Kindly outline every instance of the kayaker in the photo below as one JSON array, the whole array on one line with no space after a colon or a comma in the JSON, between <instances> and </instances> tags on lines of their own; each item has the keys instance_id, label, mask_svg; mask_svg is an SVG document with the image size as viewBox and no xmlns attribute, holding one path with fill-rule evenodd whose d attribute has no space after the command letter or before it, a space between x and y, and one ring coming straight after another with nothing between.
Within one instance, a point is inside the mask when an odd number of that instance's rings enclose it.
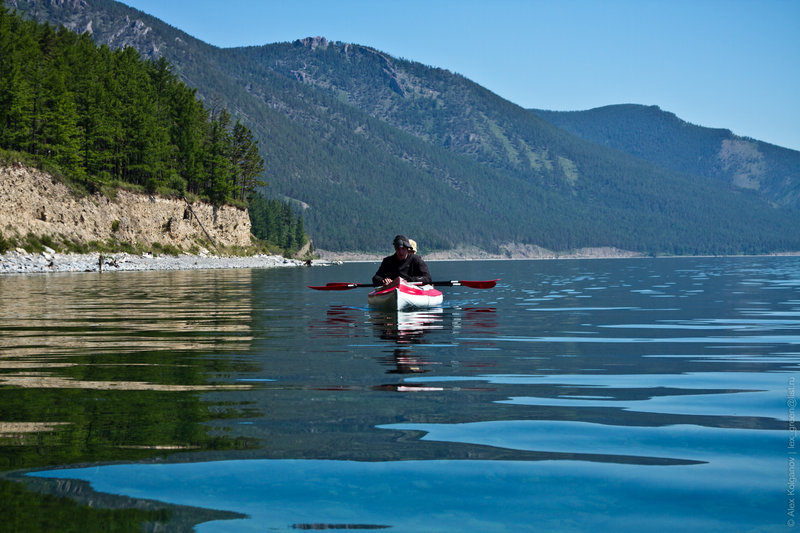
<instances>
[{"instance_id":1,"label":"kayaker","mask_svg":"<svg viewBox=\"0 0 800 533\"><path fill-rule=\"evenodd\" d=\"M410 253L412 246L407 237L403 235L396 235L393 241L395 253L384 258L373 278L373 285L380 286L398 282L400 278L412 282L431 283L432 279L427 266L423 259L417 253Z\"/></svg>"}]
</instances>

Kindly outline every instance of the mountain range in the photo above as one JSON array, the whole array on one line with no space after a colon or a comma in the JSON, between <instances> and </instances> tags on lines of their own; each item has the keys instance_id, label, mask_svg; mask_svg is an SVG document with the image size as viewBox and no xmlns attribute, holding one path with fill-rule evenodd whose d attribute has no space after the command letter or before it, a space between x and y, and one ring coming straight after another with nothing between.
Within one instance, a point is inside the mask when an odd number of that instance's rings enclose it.
<instances>
[{"instance_id":1,"label":"mountain range","mask_svg":"<svg viewBox=\"0 0 800 533\"><path fill-rule=\"evenodd\" d=\"M719 180L737 188L757 191L761 196L777 205L795 208L800 207L800 152L751 139L736 136L730 130L706 128L688 123L656 106L628 105L607 106L585 111L564 112L541 110L532 110L536 115L561 128L582 138L629 154L674 171Z\"/></svg>"},{"instance_id":2,"label":"mountain range","mask_svg":"<svg viewBox=\"0 0 800 533\"><path fill-rule=\"evenodd\" d=\"M397 232L411 235L427 251L472 246L496 253L534 245L558 251L605 246L652 254L761 253L800 249L800 152L734 136L728 131L693 126L656 107L625 105L571 113L523 109L456 73L391 56L369 47L317 37L260 46L222 49L206 44L144 13L110 0L6 0L5 5L40 20L90 34L97 42L111 47L132 46L147 58L167 58L176 74L212 109L222 105L252 130L265 160L268 195L291 200L301 213L317 248L336 251L383 251Z\"/></svg>"}]
</instances>

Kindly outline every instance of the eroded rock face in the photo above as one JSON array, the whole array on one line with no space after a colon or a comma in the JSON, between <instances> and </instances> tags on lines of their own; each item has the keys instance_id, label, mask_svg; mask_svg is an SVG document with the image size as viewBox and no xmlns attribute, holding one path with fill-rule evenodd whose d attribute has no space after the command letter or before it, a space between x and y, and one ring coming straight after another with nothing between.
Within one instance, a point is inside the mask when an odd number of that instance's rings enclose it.
<instances>
[{"instance_id":1,"label":"eroded rock face","mask_svg":"<svg viewBox=\"0 0 800 533\"><path fill-rule=\"evenodd\" d=\"M217 246L247 246L251 244L251 228L248 211L230 206L216 206L199 202L188 204L182 199L168 198L138 194L120 190L113 199L98 193L89 197L76 197L65 185L54 182L48 174L16 164L0 168L0 233L6 236L33 234L37 236L46 235L58 240L68 239L86 243L90 241L104 242L110 239L132 243L172 245L188 250L194 245L209 247L210 243L203 230L207 231Z\"/></svg>"}]
</instances>

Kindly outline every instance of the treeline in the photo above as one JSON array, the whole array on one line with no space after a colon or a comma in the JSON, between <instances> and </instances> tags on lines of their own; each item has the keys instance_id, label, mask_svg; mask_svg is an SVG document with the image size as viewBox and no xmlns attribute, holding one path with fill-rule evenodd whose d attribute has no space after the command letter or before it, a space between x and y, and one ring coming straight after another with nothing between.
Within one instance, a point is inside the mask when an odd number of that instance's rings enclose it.
<instances>
[{"instance_id":1,"label":"treeline","mask_svg":"<svg viewBox=\"0 0 800 533\"><path fill-rule=\"evenodd\" d=\"M302 216L296 215L289 204L276 199L267 199L259 195L252 198L249 206L249 210L252 226L252 232L258 239L275 245L287 251L294 253L304 246L308 240L306 235Z\"/></svg>"},{"instance_id":2,"label":"treeline","mask_svg":"<svg viewBox=\"0 0 800 533\"><path fill-rule=\"evenodd\" d=\"M195 92L177 79L166 60L143 61L133 48L112 50L105 46L98 47L88 34L78 35L66 29L24 20L3 7L0 11L0 147L48 157L66 171L88 182L134 184L152 192L163 190L192 193L218 203L235 199L244 200L258 185L257 177L263 170L263 162L251 132L223 109L209 111L196 99Z\"/></svg>"}]
</instances>

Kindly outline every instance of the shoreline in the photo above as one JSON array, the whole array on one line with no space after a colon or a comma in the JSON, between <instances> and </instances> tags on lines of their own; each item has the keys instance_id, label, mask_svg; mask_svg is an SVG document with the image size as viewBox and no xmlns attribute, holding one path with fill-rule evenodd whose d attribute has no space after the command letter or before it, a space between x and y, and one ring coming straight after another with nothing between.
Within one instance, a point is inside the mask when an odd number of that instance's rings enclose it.
<instances>
[{"instance_id":1,"label":"shoreline","mask_svg":"<svg viewBox=\"0 0 800 533\"><path fill-rule=\"evenodd\" d=\"M490 253L477 247L469 246L446 250L423 251L419 252L425 261L471 261L494 260L544 260L567 259L599 259L648 257L644 254L608 247L582 248L567 252L556 252L532 245L521 245L505 244L501 253ZM380 262L386 255L391 255L392 251L388 249L385 253L365 252L336 252L317 248L316 252L324 260L330 262Z\"/></svg>"},{"instance_id":2,"label":"shoreline","mask_svg":"<svg viewBox=\"0 0 800 533\"><path fill-rule=\"evenodd\" d=\"M39 253L29 253L22 250L10 251L0 255L0 276L33 274L66 273L116 272L219 269L268 268L311 266L327 266L346 263L379 263L384 256L371 254L323 252L320 259L315 259L309 262L276 255L228 256L182 254L178 256L145 254L139 255L125 252L109 253L60 253L49 249ZM676 258L681 257L799 257L800 252L782 252L773 254L714 256L650 256L631 254L569 254L533 257L509 257L481 255L453 254L434 253L424 257L427 262L450 261L537 260L563 260Z\"/></svg>"},{"instance_id":3,"label":"shoreline","mask_svg":"<svg viewBox=\"0 0 800 533\"><path fill-rule=\"evenodd\" d=\"M97 252L84 254L68 253L60 253L49 250L38 253L30 253L19 251L10 251L0 255L0 276L20 274L75 273L135 271L152 271L254 268L272 268L306 266L307 262L274 255L261 255L238 257L228 257L209 255L198 255L184 254L179 256L163 255L154 256L150 254L137 255L124 252L102 254ZM328 265L328 261L314 260L311 265Z\"/></svg>"},{"instance_id":4,"label":"shoreline","mask_svg":"<svg viewBox=\"0 0 800 533\"><path fill-rule=\"evenodd\" d=\"M614 251L605 254L597 249L587 249L570 253L527 255L521 254L508 256L504 255L483 253L475 254L464 253L460 251L422 253L421 255L426 262L451 261L542 261L565 260L636 259L702 258L714 258L763 257L800 257L800 251L764 253L760 254L700 255L650 255L632 252ZM322 250L316 250L321 257L320 261L329 264L354 263L378 263L390 253L376 254L361 252L333 252Z\"/></svg>"}]
</instances>

